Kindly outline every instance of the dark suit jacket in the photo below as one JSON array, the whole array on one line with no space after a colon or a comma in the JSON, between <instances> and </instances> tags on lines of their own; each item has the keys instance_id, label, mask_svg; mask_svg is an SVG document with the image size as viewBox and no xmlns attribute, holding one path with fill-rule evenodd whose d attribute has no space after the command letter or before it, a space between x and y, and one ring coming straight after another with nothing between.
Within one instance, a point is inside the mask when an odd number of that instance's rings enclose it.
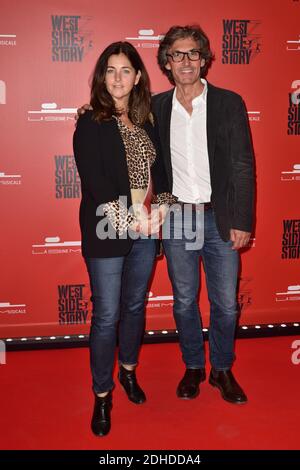
<instances>
[{"instance_id":1,"label":"dark suit jacket","mask_svg":"<svg viewBox=\"0 0 300 470\"><path fill-rule=\"evenodd\" d=\"M207 104L207 134L208 150L212 191L211 200L215 214L217 227L221 237L225 241L230 238L230 228L251 232L253 220L253 200L254 186L253 163L253 153L247 114L242 98L236 93L213 86L208 83ZM173 180L170 147L170 127L173 95L174 89L152 97L153 111L157 119L162 151L165 163L170 190L173 185Z\"/></svg>"},{"instance_id":2,"label":"dark suit jacket","mask_svg":"<svg viewBox=\"0 0 300 470\"><path fill-rule=\"evenodd\" d=\"M80 208L80 225L82 237L82 253L84 257L110 257L123 256L129 252L133 242L128 236L126 240L121 238L100 240L96 234L96 226L102 217L96 215L97 207L101 204L115 200L122 196L127 196L127 207L132 206L125 148L115 119L98 123L92 119L92 111L87 111L79 118L73 139L74 154L81 181L82 197ZM151 170L154 192L159 193L168 191L168 186L166 174L160 151L156 127L149 122L144 127L156 148L157 156Z\"/></svg>"}]
</instances>

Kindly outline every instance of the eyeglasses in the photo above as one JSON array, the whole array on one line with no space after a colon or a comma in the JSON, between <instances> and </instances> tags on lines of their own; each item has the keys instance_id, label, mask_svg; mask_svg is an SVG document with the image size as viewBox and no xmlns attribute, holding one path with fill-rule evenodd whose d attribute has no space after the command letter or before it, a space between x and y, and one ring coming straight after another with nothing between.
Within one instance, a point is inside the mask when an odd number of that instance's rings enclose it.
<instances>
[{"instance_id":1,"label":"eyeglasses","mask_svg":"<svg viewBox=\"0 0 300 470\"><path fill-rule=\"evenodd\" d=\"M168 55L166 56L171 58L173 62L181 62L183 61L185 56L187 56L189 60L194 61L200 60L201 56L201 51L199 50L194 49L187 52L177 51L175 51L171 54L165 54Z\"/></svg>"}]
</instances>

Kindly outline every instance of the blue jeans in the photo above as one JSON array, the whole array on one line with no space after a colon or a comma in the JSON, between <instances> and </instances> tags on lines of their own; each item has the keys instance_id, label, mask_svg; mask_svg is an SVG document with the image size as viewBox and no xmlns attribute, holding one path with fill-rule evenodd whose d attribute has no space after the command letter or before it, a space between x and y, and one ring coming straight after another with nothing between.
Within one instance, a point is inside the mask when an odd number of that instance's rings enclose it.
<instances>
[{"instance_id":1,"label":"blue jeans","mask_svg":"<svg viewBox=\"0 0 300 470\"><path fill-rule=\"evenodd\" d=\"M232 250L232 241L224 242L220 237L217 229L213 209L204 210L202 223L196 225L195 209L189 216L185 218L182 227L176 227L176 221L170 221L171 229L174 228L174 233L178 235L180 229L182 234L181 239L164 239L163 243L167 261L169 276L172 284L174 297L174 316L177 327L183 360L187 368L201 368L205 366L204 345L201 320L198 304L198 298L200 271L199 262L202 257L205 272L210 306L210 321L209 334L210 362L216 370L230 369L234 360L234 338L237 315L236 293L239 262L239 256L237 250ZM193 232L204 230L204 242L202 248L191 250L186 250L186 238L192 227Z\"/></svg>"},{"instance_id":2,"label":"blue jeans","mask_svg":"<svg viewBox=\"0 0 300 470\"><path fill-rule=\"evenodd\" d=\"M89 275L92 295L93 311L90 335L90 362L93 381L93 389L96 394L108 391L114 387L113 376L113 370L117 339L117 335L119 331L119 362L126 365L136 365L138 360L138 354L144 331L145 309L145 298L149 279L151 275L156 252L156 241L149 239L139 239L134 241L132 248L126 256L110 258L86 258L86 262Z\"/></svg>"}]
</instances>

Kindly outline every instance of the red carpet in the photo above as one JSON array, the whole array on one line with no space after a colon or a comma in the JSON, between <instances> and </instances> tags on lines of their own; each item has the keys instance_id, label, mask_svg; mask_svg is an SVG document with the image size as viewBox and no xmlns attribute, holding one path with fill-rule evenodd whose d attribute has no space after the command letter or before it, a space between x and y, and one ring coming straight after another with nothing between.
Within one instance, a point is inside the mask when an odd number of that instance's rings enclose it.
<instances>
[{"instance_id":1,"label":"red carpet","mask_svg":"<svg viewBox=\"0 0 300 470\"><path fill-rule=\"evenodd\" d=\"M95 438L89 429L93 400L90 385L89 360L88 349L76 349L18 352L7 353L7 365L0 365L1 387L1 430L0 449L194 449L299 449L300 398L300 366L291 363L291 343L297 338L289 337L254 340L238 340L236 348L237 360L233 371L248 395L249 403L243 406L232 405L222 400L218 390L211 387L207 381L201 385L201 395L192 401L179 400L174 393L184 370L177 344L145 345L142 350L138 378L147 395L148 401L143 405L137 406L128 401L118 382L113 396L112 429L110 434L103 438Z\"/></svg>"}]
</instances>

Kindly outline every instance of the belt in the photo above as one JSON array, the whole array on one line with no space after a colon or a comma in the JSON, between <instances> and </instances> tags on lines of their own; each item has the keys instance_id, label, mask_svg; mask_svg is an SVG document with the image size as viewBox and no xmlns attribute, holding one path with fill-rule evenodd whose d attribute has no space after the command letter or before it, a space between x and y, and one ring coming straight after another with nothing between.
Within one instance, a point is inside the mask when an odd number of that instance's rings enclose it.
<instances>
[{"instance_id":1,"label":"belt","mask_svg":"<svg viewBox=\"0 0 300 470\"><path fill-rule=\"evenodd\" d=\"M182 206L189 205L187 206L191 207L193 211L194 210L202 208L204 210L208 210L213 208L211 207L213 207L211 202L201 203L196 204L194 203L189 203L181 201L178 200L177 203L178 204Z\"/></svg>"}]
</instances>

